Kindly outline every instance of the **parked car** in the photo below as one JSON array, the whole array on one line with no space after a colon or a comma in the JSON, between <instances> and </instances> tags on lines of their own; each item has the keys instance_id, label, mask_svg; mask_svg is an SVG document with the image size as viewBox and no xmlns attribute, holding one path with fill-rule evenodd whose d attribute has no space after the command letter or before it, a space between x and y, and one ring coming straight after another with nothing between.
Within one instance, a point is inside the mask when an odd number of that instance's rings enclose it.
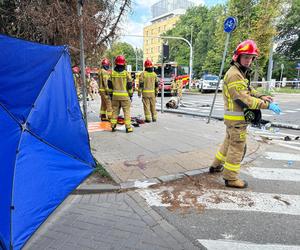
<instances>
[{"instance_id":1,"label":"parked car","mask_svg":"<svg viewBox=\"0 0 300 250\"><path fill-rule=\"evenodd\" d=\"M217 75L207 74L206 74L201 77L199 85L199 90L202 94L203 93L211 91L215 91L219 78ZM223 82L221 79L218 89L218 91L222 91L223 83Z\"/></svg>"}]
</instances>

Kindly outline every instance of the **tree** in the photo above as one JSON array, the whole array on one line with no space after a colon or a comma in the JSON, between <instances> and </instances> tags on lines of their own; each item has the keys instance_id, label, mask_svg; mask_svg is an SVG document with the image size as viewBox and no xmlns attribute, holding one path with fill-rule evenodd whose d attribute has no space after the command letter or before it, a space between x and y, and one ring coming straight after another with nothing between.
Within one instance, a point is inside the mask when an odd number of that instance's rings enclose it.
<instances>
[{"instance_id":1,"label":"tree","mask_svg":"<svg viewBox=\"0 0 300 250\"><path fill-rule=\"evenodd\" d=\"M216 5L210 9L205 6L198 6L187 10L186 14L182 16L173 29L166 32L166 35L175 36L179 36L184 38L190 41L192 35L193 52L193 67L194 75L199 76L205 71L205 66L204 68L205 61L208 55L208 51L214 48L215 46L214 38L215 30L218 24L216 21L218 17L222 11L222 5ZM170 59L176 62L181 65L189 65L189 48L185 42L176 40L169 40L170 50Z\"/></svg>"},{"instance_id":2,"label":"tree","mask_svg":"<svg viewBox=\"0 0 300 250\"><path fill-rule=\"evenodd\" d=\"M135 72L136 70L136 59L138 59L138 69L141 70L142 70L143 66L142 65L143 51L140 49L135 49L129 44L125 42L116 42L118 43L114 43L112 47L108 50L106 51L105 56L108 58L113 62L115 57L119 55L121 55L125 56L127 65L132 65L132 68Z\"/></svg>"},{"instance_id":3,"label":"tree","mask_svg":"<svg viewBox=\"0 0 300 250\"><path fill-rule=\"evenodd\" d=\"M212 50L207 53L210 55L204 65L210 70L215 71L215 65L214 61L210 61L211 56L212 57L220 58L223 52L224 48L225 34L222 27L226 16L232 16L236 17L238 21L238 25L235 31L232 33L228 50L228 55L226 59L225 70L229 67L229 63L231 60L232 55L237 45L242 41L246 39L253 39L257 44L260 50L260 55L257 61L257 65L256 69L260 70L256 72L262 77L264 74L263 69L267 63L272 39L276 34L276 19L279 15L279 11L281 7L281 1L277 0L272 1L270 0L229 0L221 21L219 24L220 25L215 34L215 41L217 46Z\"/></svg>"},{"instance_id":4,"label":"tree","mask_svg":"<svg viewBox=\"0 0 300 250\"><path fill-rule=\"evenodd\" d=\"M300 58L300 14L299 16L300 10L300 0L287 0L284 10L284 14L279 23L278 28L279 33L277 41L279 44L277 48L277 52L281 54L286 56L291 59Z\"/></svg>"},{"instance_id":5,"label":"tree","mask_svg":"<svg viewBox=\"0 0 300 250\"><path fill-rule=\"evenodd\" d=\"M0 16L1 20L0 27L0 32L8 35L33 41L53 45L57 45L68 44L74 56L75 61L79 62L79 20L77 12L77 0L33 0L29 1L11 0L5 0L0 3ZM84 39L85 48L87 59L96 58L98 54L102 54L105 48L107 43L117 35L118 28L121 18L130 6L131 0L104 0L100 1L90 0L85 0L83 11Z\"/></svg>"}]
</instances>

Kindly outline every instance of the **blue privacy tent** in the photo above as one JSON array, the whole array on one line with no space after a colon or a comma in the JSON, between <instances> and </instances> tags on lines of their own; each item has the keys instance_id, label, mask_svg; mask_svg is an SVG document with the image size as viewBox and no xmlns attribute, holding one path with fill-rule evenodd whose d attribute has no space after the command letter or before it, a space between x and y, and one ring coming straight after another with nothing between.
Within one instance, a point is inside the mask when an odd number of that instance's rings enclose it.
<instances>
[{"instance_id":1,"label":"blue privacy tent","mask_svg":"<svg viewBox=\"0 0 300 250\"><path fill-rule=\"evenodd\" d=\"M68 50L66 46L47 46L0 35L0 249L20 249L57 206L92 172L95 163L91 154L88 139L88 134L83 120L74 85Z\"/></svg>"}]
</instances>

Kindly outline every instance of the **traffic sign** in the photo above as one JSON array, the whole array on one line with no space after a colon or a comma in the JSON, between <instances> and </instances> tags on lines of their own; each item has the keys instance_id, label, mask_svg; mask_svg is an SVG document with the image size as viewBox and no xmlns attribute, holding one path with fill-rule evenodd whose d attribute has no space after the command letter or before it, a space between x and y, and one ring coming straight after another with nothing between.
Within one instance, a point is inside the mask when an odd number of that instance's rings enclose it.
<instances>
[{"instance_id":1,"label":"traffic sign","mask_svg":"<svg viewBox=\"0 0 300 250\"><path fill-rule=\"evenodd\" d=\"M235 17L231 17L231 16L227 18L226 19L224 22L224 32L229 33L230 33L236 28L237 24L237 19Z\"/></svg>"}]
</instances>

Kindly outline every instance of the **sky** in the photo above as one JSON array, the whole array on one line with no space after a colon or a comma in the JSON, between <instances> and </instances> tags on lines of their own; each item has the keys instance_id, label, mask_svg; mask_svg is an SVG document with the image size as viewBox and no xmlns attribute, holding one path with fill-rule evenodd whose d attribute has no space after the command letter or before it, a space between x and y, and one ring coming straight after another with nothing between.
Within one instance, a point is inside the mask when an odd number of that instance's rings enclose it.
<instances>
[{"instance_id":1,"label":"sky","mask_svg":"<svg viewBox=\"0 0 300 250\"><path fill-rule=\"evenodd\" d=\"M147 25L152 17L151 14L151 6L160 0L132 0L132 8L125 18L122 24L122 35L143 35L143 27ZM122 36L120 40L128 43L137 48L143 48L143 38L126 36ZM213 4L226 2L224 0L190 0L197 5L201 4L205 4L208 6L212 6Z\"/></svg>"}]
</instances>

